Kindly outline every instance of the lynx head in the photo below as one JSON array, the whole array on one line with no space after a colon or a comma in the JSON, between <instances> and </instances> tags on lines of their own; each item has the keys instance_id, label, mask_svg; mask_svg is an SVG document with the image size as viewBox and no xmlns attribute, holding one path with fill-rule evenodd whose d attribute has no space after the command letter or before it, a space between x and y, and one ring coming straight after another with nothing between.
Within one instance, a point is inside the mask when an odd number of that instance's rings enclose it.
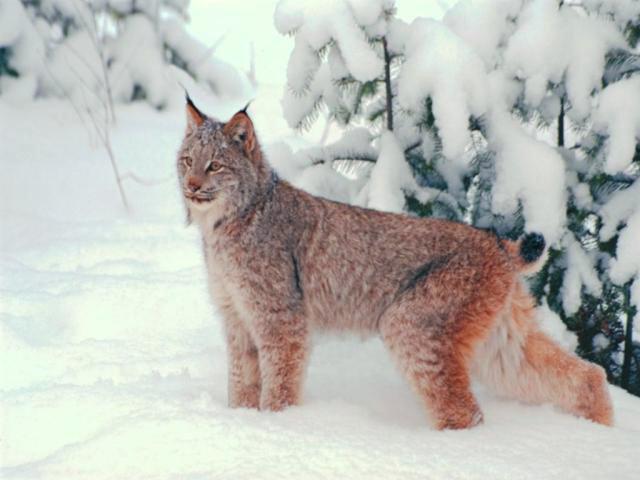
<instances>
[{"instance_id":1,"label":"lynx head","mask_svg":"<svg viewBox=\"0 0 640 480\"><path fill-rule=\"evenodd\" d=\"M178 175L187 210L188 223L194 218L214 217L214 221L223 217L230 218L246 209L264 189L271 176L268 165L263 160L252 122L245 109L238 112L226 123L220 122L202 113L187 96L186 100L187 126L186 133L179 151L177 162Z\"/></svg>"}]
</instances>

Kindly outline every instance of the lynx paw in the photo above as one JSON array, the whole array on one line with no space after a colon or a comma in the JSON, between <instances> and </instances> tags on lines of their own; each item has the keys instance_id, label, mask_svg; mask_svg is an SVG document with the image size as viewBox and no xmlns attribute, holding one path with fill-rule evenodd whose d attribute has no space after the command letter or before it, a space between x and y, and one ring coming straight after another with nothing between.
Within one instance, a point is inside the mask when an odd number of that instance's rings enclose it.
<instances>
[{"instance_id":1,"label":"lynx paw","mask_svg":"<svg viewBox=\"0 0 640 480\"><path fill-rule=\"evenodd\" d=\"M472 428L482 423L483 423L483 415L478 406L470 410L460 410L451 412L445 417L441 419L437 422L436 428L440 430L449 429L465 429Z\"/></svg>"},{"instance_id":2,"label":"lynx paw","mask_svg":"<svg viewBox=\"0 0 640 480\"><path fill-rule=\"evenodd\" d=\"M610 397L605 373L601 367L593 365L586 374L582 392L578 406L578 414L595 422L608 426L613 426L613 410Z\"/></svg>"},{"instance_id":3,"label":"lynx paw","mask_svg":"<svg viewBox=\"0 0 640 480\"><path fill-rule=\"evenodd\" d=\"M229 406L232 408L249 408L258 409L260 405L260 385L252 385L254 386L243 387L229 396Z\"/></svg>"}]
</instances>

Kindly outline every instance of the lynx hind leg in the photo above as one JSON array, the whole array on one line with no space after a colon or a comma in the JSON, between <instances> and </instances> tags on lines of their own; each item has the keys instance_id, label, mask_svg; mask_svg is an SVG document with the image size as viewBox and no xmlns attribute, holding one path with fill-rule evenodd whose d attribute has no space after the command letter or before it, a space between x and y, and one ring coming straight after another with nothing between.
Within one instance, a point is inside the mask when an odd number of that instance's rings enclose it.
<instances>
[{"instance_id":1,"label":"lynx hind leg","mask_svg":"<svg viewBox=\"0 0 640 480\"><path fill-rule=\"evenodd\" d=\"M529 379L522 393L527 396L527 390L532 390L531 395L534 401L542 402L550 401L564 410L574 414L602 424L611 426L613 422L613 412L604 370L599 366L581 359L575 355L565 351L542 332L534 331L527 336L524 346L524 376Z\"/></svg>"},{"instance_id":2,"label":"lynx hind leg","mask_svg":"<svg viewBox=\"0 0 640 480\"><path fill-rule=\"evenodd\" d=\"M601 367L581 359L562 348L534 325L532 317L534 313L533 300L519 284L512 300L510 311L503 315L488 339L480 348L476 359L475 370L483 381L497 393L529 403L551 403L568 412L605 425L613 425L613 412L605 374Z\"/></svg>"},{"instance_id":3,"label":"lynx hind leg","mask_svg":"<svg viewBox=\"0 0 640 480\"><path fill-rule=\"evenodd\" d=\"M442 318L435 310L429 310L429 303L423 299L419 301L404 298L391 305L380 320L379 329L383 341L390 351L403 374L424 402L436 429L458 429L472 427L482 422L482 414L478 404L470 388L470 380L465 358L455 345L442 331Z\"/></svg>"},{"instance_id":4,"label":"lynx hind leg","mask_svg":"<svg viewBox=\"0 0 640 480\"><path fill-rule=\"evenodd\" d=\"M237 318L227 316L226 323L228 358L228 396L229 406L233 408L243 407L248 408L259 408L261 389L261 378L258 351L246 328Z\"/></svg>"}]
</instances>

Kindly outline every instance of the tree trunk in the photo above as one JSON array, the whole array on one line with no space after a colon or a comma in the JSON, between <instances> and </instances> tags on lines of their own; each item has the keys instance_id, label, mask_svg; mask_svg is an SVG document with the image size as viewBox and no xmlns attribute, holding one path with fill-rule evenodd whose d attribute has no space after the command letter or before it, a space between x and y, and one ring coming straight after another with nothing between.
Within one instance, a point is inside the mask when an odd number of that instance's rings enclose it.
<instances>
[{"instance_id":1,"label":"tree trunk","mask_svg":"<svg viewBox=\"0 0 640 480\"><path fill-rule=\"evenodd\" d=\"M561 108L560 113L558 117L558 124L557 141L558 147L565 147L565 137L564 133L565 125L565 100L563 95L561 98Z\"/></svg>"},{"instance_id":2,"label":"tree trunk","mask_svg":"<svg viewBox=\"0 0 640 480\"><path fill-rule=\"evenodd\" d=\"M624 345L624 353L621 377L621 387L626 390L629 390L629 386L631 367L633 343L633 322L636 311L635 307L630 305L630 291L631 281L624 286L624 310L627 318Z\"/></svg>"},{"instance_id":3,"label":"tree trunk","mask_svg":"<svg viewBox=\"0 0 640 480\"><path fill-rule=\"evenodd\" d=\"M386 106L387 128L389 131L393 131L393 121L392 98L390 66L391 59L388 50L386 37L383 37L382 40L384 52L385 68L385 79L386 101Z\"/></svg>"}]
</instances>

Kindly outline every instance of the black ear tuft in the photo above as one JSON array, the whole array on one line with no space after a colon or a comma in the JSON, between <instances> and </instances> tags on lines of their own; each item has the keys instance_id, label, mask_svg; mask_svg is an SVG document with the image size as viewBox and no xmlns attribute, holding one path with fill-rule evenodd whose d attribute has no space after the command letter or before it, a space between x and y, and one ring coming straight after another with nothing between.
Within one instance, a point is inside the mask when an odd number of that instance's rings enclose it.
<instances>
[{"instance_id":1,"label":"black ear tuft","mask_svg":"<svg viewBox=\"0 0 640 480\"><path fill-rule=\"evenodd\" d=\"M196 106L185 89L185 96L187 115L187 129L188 131L196 128L202 124L206 118L206 115L201 112Z\"/></svg>"},{"instance_id":2,"label":"black ear tuft","mask_svg":"<svg viewBox=\"0 0 640 480\"><path fill-rule=\"evenodd\" d=\"M243 108L237 113L243 113L248 116L248 112L247 111L253 101L253 99L246 104L244 108Z\"/></svg>"},{"instance_id":3,"label":"black ear tuft","mask_svg":"<svg viewBox=\"0 0 640 480\"><path fill-rule=\"evenodd\" d=\"M199 111L193 102L190 96L189 95L188 91L185 90L185 100L187 105L197 111Z\"/></svg>"}]
</instances>

